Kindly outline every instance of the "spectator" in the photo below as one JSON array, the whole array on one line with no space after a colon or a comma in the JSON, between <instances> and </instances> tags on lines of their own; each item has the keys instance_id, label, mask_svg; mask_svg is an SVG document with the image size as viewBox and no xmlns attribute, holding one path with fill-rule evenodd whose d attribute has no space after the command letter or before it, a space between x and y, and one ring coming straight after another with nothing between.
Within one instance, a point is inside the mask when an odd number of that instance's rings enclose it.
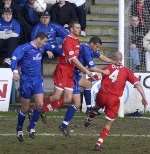
<instances>
[{"instance_id":1,"label":"spectator","mask_svg":"<svg viewBox=\"0 0 150 154\"><path fill-rule=\"evenodd\" d=\"M131 5L131 15L134 16L138 16L139 20L139 23L142 25L144 25L144 13L143 15L144 11L144 0L135 0L133 3L132 7Z\"/></svg>"},{"instance_id":2,"label":"spectator","mask_svg":"<svg viewBox=\"0 0 150 154\"><path fill-rule=\"evenodd\" d=\"M48 4L53 4L57 3L57 0L46 0L44 1Z\"/></svg>"},{"instance_id":3,"label":"spectator","mask_svg":"<svg viewBox=\"0 0 150 154\"><path fill-rule=\"evenodd\" d=\"M139 22L140 26L145 28L147 32L149 30L150 26L150 17L149 19L150 13L150 1L148 0L134 0L131 6L131 16L137 16L139 18Z\"/></svg>"},{"instance_id":4,"label":"spectator","mask_svg":"<svg viewBox=\"0 0 150 154\"><path fill-rule=\"evenodd\" d=\"M55 4L51 7L51 18L52 22L59 24L64 26L69 25L70 22L76 20L78 20L76 12L76 6L73 4L67 1L63 0L59 0L59 2Z\"/></svg>"},{"instance_id":5,"label":"spectator","mask_svg":"<svg viewBox=\"0 0 150 154\"><path fill-rule=\"evenodd\" d=\"M2 0L2 2L0 6L0 15L2 15L2 12L4 8L11 8L13 12L13 17L17 19L19 18L20 13L21 9L20 9L19 5L16 4L14 0Z\"/></svg>"},{"instance_id":6,"label":"spectator","mask_svg":"<svg viewBox=\"0 0 150 154\"><path fill-rule=\"evenodd\" d=\"M80 25L81 25L81 36L86 36L86 0L66 0L73 3L76 5L76 10Z\"/></svg>"},{"instance_id":7,"label":"spectator","mask_svg":"<svg viewBox=\"0 0 150 154\"><path fill-rule=\"evenodd\" d=\"M134 43L130 45L130 55L131 65L133 69L133 71L138 72L139 71L140 61L139 52L140 52L138 48L137 48L135 43Z\"/></svg>"},{"instance_id":8,"label":"spectator","mask_svg":"<svg viewBox=\"0 0 150 154\"><path fill-rule=\"evenodd\" d=\"M40 23L39 23L34 27L32 31L32 35L31 38L34 39L39 32L44 32L48 37L48 41L45 47L47 51L48 50L51 51L53 54L58 55L62 54L61 46L60 48L59 45L56 40L56 37L61 37L61 39L65 39L64 38L68 33L68 31L62 26L54 24L50 22L50 16L48 12L49 11L45 11L41 16L40 21Z\"/></svg>"},{"instance_id":9,"label":"spectator","mask_svg":"<svg viewBox=\"0 0 150 154\"><path fill-rule=\"evenodd\" d=\"M53 5L58 2L56 1L58 0L45 0L45 1L47 4L47 10L50 10L52 5Z\"/></svg>"},{"instance_id":10,"label":"spectator","mask_svg":"<svg viewBox=\"0 0 150 154\"><path fill-rule=\"evenodd\" d=\"M5 59L6 58L11 57L12 51L17 47L19 39L20 33L20 24L13 18L12 11L10 8L6 8L6 10L5 8L2 14L2 18L0 20L0 62L2 62L2 64Z\"/></svg>"},{"instance_id":11,"label":"spectator","mask_svg":"<svg viewBox=\"0 0 150 154\"><path fill-rule=\"evenodd\" d=\"M150 73L150 30L145 36L143 40L143 45L146 51L145 57L146 63L146 71L149 71Z\"/></svg>"},{"instance_id":12,"label":"spectator","mask_svg":"<svg viewBox=\"0 0 150 154\"><path fill-rule=\"evenodd\" d=\"M35 0L27 0L27 1L24 6L22 12L21 11L22 15L23 19L24 19L22 23L23 23L24 31L24 41L30 41L30 38L33 26L35 26L39 21L39 13L35 11L34 6Z\"/></svg>"},{"instance_id":13,"label":"spectator","mask_svg":"<svg viewBox=\"0 0 150 154\"><path fill-rule=\"evenodd\" d=\"M23 7L25 4L27 0L16 0L16 2L19 6Z\"/></svg>"},{"instance_id":14,"label":"spectator","mask_svg":"<svg viewBox=\"0 0 150 154\"><path fill-rule=\"evenodd\" d=\"M132 16L131 21L131 40L136 42L137 47L141 49L142 51L143 41L143 37L145 36L146 32L147 31L143 28L141 28L139 18L136 16Z\"/></svg>"}]
</instances>

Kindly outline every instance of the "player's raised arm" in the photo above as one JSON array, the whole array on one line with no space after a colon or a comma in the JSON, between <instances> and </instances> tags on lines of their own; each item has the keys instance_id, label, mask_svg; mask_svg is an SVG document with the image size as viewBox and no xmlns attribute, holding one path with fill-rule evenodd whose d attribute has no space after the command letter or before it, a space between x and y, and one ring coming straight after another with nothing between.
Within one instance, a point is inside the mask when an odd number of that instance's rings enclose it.
<instances>
[{"instance_id":1,"label":"player's raised arm","mask_svg":"<svg viewBox=\"0 0 150 154\"><path fill-rule=\"evenodd\" d=\"M85 67L84 67L76 57L75 57L71 59L71 61L78 69L84 73L85 73L89 76L92 76L92 73Z\"/></svg>"},{"instance_id":2,"label":"player's raised arm","mask_svg":"<svg viewBox=\"0 0 150 154\"><path fill-rule=\"evenodd\" d=\"M108 63L115 64L119 64L117 62L112 59L107 57L103 55L100 55L99 59L100 57L100 61L101 60Z\"/></svg>"}]
</instances>

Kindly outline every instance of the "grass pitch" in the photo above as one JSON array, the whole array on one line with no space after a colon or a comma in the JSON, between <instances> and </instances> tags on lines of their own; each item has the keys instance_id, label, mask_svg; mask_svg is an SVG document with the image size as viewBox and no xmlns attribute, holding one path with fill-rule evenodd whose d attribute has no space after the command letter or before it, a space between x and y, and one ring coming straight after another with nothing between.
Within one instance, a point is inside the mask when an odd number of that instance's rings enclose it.
<instances>
[{"instance_id":1,"label":"grass pitch","mask_svg":"<svg viewBox=\"0 0 150 154\"><path fill-rule=\"evenodd\" d=\"M50 113L48 117L49 123L48 127L44 125L39 121L37 128L38 133L36 138L33 140L29 139L26 130L28 120L27 120L24 128L25 132L25 143L19 143L16 138L15 134L16 120L16 113L0 113L0 154L98 154L99 152L94 151L94 146L98 136L99 131L101 130L103 126L105 121L103 116L99 116L92 124L90 128L85 129L83 125L84 119L84 114L77 113L75 118L71 124L70 128L71 132L71 137L67 138L61 135L58 129L58 125L59 125L63 117L64 112L58 112L54 113ZM106 139L103 152L101 152L103 154L150 154L150 118L142 119L128 118L123 119L118 119L114 124L111 132L111 136ZM149 117L149 115L146 116Z\"/></svg>"}]
</instances>

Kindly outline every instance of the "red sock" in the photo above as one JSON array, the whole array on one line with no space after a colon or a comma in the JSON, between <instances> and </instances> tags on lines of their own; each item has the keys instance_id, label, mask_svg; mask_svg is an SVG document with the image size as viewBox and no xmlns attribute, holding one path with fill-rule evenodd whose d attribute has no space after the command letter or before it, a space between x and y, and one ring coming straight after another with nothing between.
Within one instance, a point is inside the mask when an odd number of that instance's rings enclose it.
<instances>
[{"instance_id":1,"label":"red sock","mask_svg":"<svg viewBox=\"0 0 150 154\"><path fill-rule=\"evenodd\" d=\"M50 101L49 96L48 97L44 97L44 102L43 106L42 111L45 112L53 111L53 109L52 109Z\"/></svg>"},{"instance_id":2,"label":"red sock","mask_svg":"<svg viewBox=\"0 0 150 154\"><path fill-rule=\"evenodd\" d=\"M57 109L63 106L63 99L61 99L58 101L50 102L50 95L49 97L45 97L44 100L43 108L43 112L50 112L54 110L55 109Z\"/></svg>"},{"instance_id":3,"label":"red sock","mask_svg":"<svg viewBox=\"0 0 150 154\"><path fill-rule=\"evenodd\" d=\"M103 145L104 140L108 137L110 132L107 128L103 128L103 129L100 133L100 135L96 144L100 146L102 143Z\"/></svg>"},{"instance_id":4,"label":"red sock","mask_svg":"<svg viewBox=\"0 0 150 154\"><path fill-rule=\"evenodd\" d=\"M64 104L62 99L60 99L60 100L52 102L51 105L53 109L58 109L62 107L63 105Z\"/></svg>"}]
</instances>

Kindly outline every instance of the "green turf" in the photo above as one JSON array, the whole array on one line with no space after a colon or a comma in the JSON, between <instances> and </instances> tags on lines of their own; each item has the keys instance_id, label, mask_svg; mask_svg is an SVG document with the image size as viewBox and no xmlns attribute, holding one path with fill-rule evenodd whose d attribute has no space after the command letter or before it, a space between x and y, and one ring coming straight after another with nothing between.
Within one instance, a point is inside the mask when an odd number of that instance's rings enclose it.
<instances>
[{"instance_id":1,"label":"green turf","mask_svg":"<svg viewBox=\"0 0 150 154\"><path fill-rule=\"evenodd\" d=\"M84 119L84 114L80 113L76 114L75 120L71 123L70 129L72 133L70 138L65 138L64 136L60 136L61 134L58 129L58 125L59 125L63 117L64 112L62 111L48 114L49 127L43 125L40 120L37 127L38 134L44 133L53 134L57 134L57 136L37 136L35 140L29 139L26 130L25 133L25 142L21 144L17 141L15 136L0 136L0 154L96 154L100 152L94 152L94 146L97 139L97 135L103 126L105 121L103 116L99 116L92 124L90 128L85 129L83 125ZM150 142L150 138L146 137L124 137L121 135L150 135L149 128L150 130L150 124L149 120L143 119L126 118L124 119L118 119L114 124L111 133L112 135L117 134L121 136L117 137L111 136L106 140L102 154L150 154L150 148L149 144ZM16 121L16 113L13 112L9 113L0 113L0 134L15 133ZM26 129L28 121L27 119L24 128ZM145 116L149 117L149 113Z\"/></svg>"}]
</instances>

